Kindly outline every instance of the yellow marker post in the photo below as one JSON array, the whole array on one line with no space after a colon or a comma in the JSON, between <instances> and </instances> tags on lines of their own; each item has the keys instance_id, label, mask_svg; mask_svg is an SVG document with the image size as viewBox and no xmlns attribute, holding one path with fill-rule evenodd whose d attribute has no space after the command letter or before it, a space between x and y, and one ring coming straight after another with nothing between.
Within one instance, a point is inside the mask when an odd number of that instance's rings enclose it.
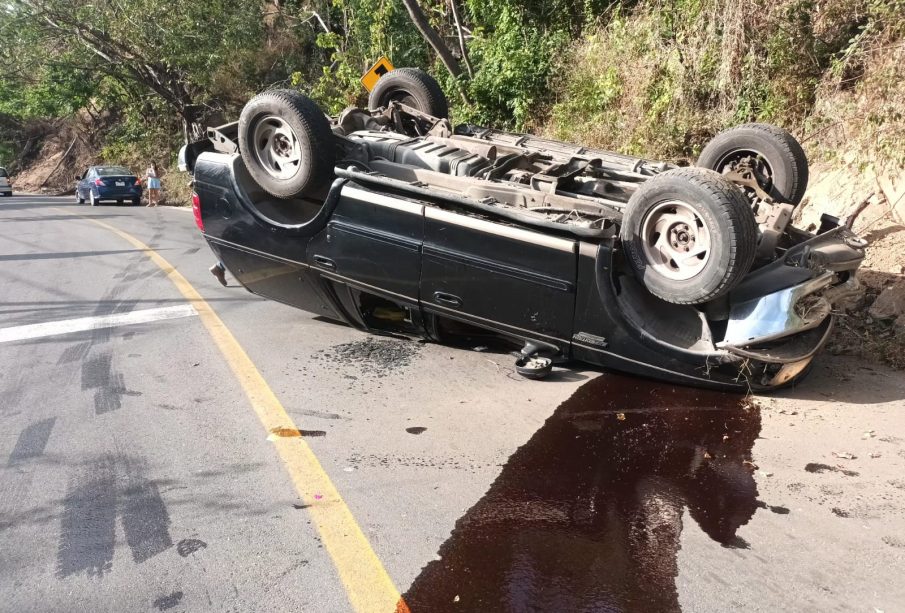
<instances>
[{"instance_id":1,"label":"yellow marker post","mask_svg":"<svg viewBox=\"0 0 905 613\"><path fill-rule=\"evenodd\" d=\"M113 233L143 252L164 272L182 295L193 307L235 376L267 433L279 435L268 438L276 448L298 493L306 504L322 540L333 561L354 610L359 613L408 613L409 609L344 501L311 449L301 436L285 436L286 432L299 431L296 426L247 354L220 318L191 284L165 259L149 246L122 230L84 214L64 209L55 209L65 213L73 213Z\"/></svg>"},{"instance_id":2,"label":"yellow marker post","mask_svg":"<svg viewBox=\"0 0 905 613\"><path fill-rule=\"evenodd\" d=\"M360 81L368 92L372 91L380 77L390 71L394 70L394 66L387 57L380 57L377 61L361 78Z\"/></svg>"}]
</instances>

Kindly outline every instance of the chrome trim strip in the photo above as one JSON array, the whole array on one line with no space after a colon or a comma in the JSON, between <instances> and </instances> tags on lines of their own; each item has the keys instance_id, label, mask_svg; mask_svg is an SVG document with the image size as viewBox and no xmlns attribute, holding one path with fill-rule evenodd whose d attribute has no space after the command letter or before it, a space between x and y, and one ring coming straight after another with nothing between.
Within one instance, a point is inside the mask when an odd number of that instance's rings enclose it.
<instances>
[{"instance_id":1,"label":"chrome trim strip","mask_svg":"<svg viewBox=\"0 0 905 613\"><path fill-rule=\"evenodd\" d=\"M411 214L422 215L426 205L412 202L398 198L391 197L375 192L368 191L347 185L342 188L341 197L347 197L352 200L378 205Z\"/></svg>"},{"instance_id":2,"label":"chrome trim strip","mask_svg":"<svg viewBox=\"0 0 905 613\"><path fill-rule=\"evenodd\" d=\"M208 242L212 242L218 244L251 254L257 255L271 260L284 262L305 268L311 268L309 264L278 256L251 248L202 233L202 235Z\"/></svg>"},{"instance_id":3,"label":"chrome trim strip","mask_svg":"<svg viewBox=\"0 0 905 613\"><path fill-rule=\"evenodd\" d=\"M531 271L498 263L493 261L460 252L437 247L426 243L423 247L423 255L457 263L476 267L492 273L495 273L571 294L574 290L574 285L570 282Z\"/></svg>"},{"instance_id":4,"label":"chrome trim strip","mask_svg":"<svg viewBox=\"0 0 905 613\"><path fill-rule=\"evenodd\" d=\"M434 309L453 314L455 319L466 321L481 322L491 329L510 334L514 331L522 332L517 336L523 336L529 338L536 338L549 340L563 345L563 349L571 344L570 341L531 330L517 327L484 318L461 311L442 306L431 302L421 301L422 309L429 311Z\"/></svg>"},{"instance_id":5,"label":"chrome trim strip","mask_svg":"<svg viewBox=\"0 0 905 613\"><path fill-rule=\"evenodd\" d=\"M331 220L328 224L328 229L332 228L349 234L395 246L417 253L421 248L421 241L357 225L335 220Z\"/></svg>"},{"instance_id":6,"label":"chrome trim strip","mask_svg":"<svg viewBox=\"0 0 905 613\"><path fill-rule=\"evenodd\" d=\"M569 240L485 220L476 217L454 213L446 210L433 207L425 207L425 218L464 227L478 231L557 250L573 253L575 252L578 241Z\"/></svg>"},{"instance_id":7,"label":"chrome trim strip","mask_svg":"<svg viewBox=\"0 0 905 613\"><path fill-rule=\"evenodd\" d=\"M318 271L323 277L333 280L342 282L348 285L359 289L371 291L379 294L391 296L403 300L416 306L419 304L419 299L400 294L362 282L361 281L338 274L319 267L313 267L313 269Z\"/></svg>"}]
</instances>

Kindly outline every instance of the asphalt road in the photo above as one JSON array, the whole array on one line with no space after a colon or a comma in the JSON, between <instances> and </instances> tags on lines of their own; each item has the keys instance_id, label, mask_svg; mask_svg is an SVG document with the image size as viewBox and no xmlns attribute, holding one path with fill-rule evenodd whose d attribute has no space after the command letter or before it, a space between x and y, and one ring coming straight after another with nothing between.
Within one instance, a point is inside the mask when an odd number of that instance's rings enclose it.
<instances>
[{"instance_id":1,"label":"asphalt road","mask_svg":"<svg viewBox=\"0 0 905 613\"><path fill-rule=\"evenodd\" d=\"M509 356L493 348L451 347L374 337L250 295L235 284L222 288L206 269L214 262L187 209L77 206L70 198L19 196L0 199L0 611L345 611L366 609L352 596L361 564L385 570L409 611L903 611L905 602L905 380L901 373L844 358L823 357L802 387L745 407L736 396L703 392L574 367L540 383L514 376ZM312 462L293 464L251 407L247 377L236 370L195 307L155 260L112 229L134 236L172 264L229 330L292 421L291 433L320 463L315 476ZM328 533L332 516L351 511L368 551L350 533ZM323 500L305 485L329 479L343 500Z\"/></svg>"}]
</instances>

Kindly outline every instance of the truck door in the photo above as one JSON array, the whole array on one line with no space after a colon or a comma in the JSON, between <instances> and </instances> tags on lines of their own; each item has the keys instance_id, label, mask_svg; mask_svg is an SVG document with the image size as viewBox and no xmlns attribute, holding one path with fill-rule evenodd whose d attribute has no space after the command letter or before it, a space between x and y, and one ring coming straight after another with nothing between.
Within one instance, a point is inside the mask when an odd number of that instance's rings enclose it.
<instances>
[{"instance_id":1,"label":"truck door","mask_svg":"<svg viewBox=\"0 0 905 613\"><path fill-rule=\"evenodd\" d=\"M371 191L350 182L343 189L339 202L325 229L313 239L308 248L308 263L324 277L345 283L349 286L414 308L418 308L421 247L423 239L423 223L424 205L418 202Z\"/></svg>"},{"instance_id":2,"label":"truck door","mask_svg":"<svg viewBox=\"0 0 905 613\"><path fill-rule=\"evenodd\" d=\"M568 349L574 311L577 258L577 241L517 226L429 206L425 211L421 288L422 309L438 315L451 317L521 338L545 341L556 345L564 351Z\"/></svg>"}]
</instances>

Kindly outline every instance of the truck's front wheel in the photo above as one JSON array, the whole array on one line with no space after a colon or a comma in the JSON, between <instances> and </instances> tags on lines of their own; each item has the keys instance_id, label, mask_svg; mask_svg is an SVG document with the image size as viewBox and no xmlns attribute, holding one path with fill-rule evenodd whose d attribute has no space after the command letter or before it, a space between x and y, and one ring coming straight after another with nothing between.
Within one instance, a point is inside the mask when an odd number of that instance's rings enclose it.
<instances>
[{"instance_id":1,"label":"truck's front wheel","mask_svg":"<svg viewBox=\"0 0 905 613\"><path fill-rule=\"evenodd\" d=\"M258 95L246 104L241 114L238 127L240 153L249 173L264 190L276 197L289 199L321 186L331 178L334 166L333 139L327 118L310 98L293 90L271 90Z\"/></svg>"}]
</instances>

